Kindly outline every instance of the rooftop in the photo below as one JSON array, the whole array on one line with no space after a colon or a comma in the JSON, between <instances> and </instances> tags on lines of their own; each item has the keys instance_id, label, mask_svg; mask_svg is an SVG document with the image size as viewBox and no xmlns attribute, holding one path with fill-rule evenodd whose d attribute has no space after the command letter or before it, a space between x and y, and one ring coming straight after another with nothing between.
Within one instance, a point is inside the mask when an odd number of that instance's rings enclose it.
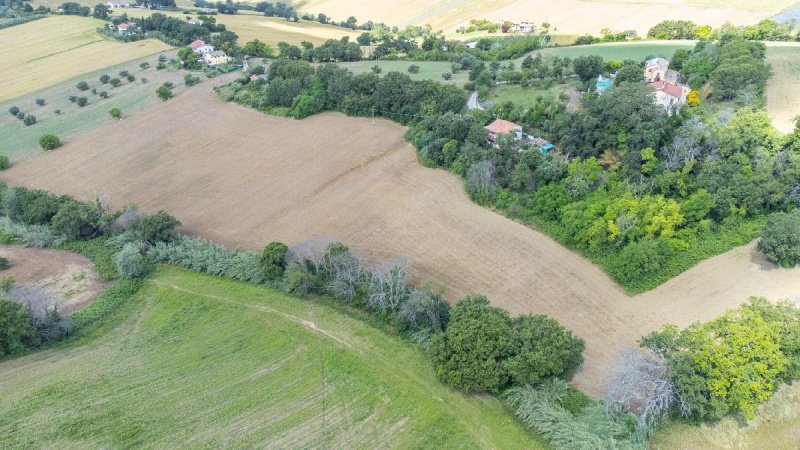
<instances>
[{"instance_id":1,"label":"rooftop","mask_svg":"<svg viewBox=\"0 0 800 450\"><path fill-rule=\"evenodd\" d=\"M502 119L497 119L491 123L484 128L488 131L496 134L508 134L517 131L517 129L522 128L518 124Z\"/></svg>"}]
</instances>

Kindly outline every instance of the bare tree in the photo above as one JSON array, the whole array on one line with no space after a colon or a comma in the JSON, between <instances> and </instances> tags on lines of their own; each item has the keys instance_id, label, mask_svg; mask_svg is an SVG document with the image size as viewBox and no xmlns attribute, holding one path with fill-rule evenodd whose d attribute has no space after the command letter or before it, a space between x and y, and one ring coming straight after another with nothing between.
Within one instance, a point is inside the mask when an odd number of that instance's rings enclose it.
<instances>
[{"instance_id":1,"label":"bare tree","mask_svg":"<svg viewBox=\"0 0 800 450\"><path fill-rule=\"evenodd\" d=\"M328 281L325 289L332 294L347 301L352 301L356 298L358 287L364 283L368 276L365 270L362 258L350 252L346 252L341 254L335 255L327 259Z\"/></svg>"},{"instance_id":2,"label":"bare tree","mask_svg":"<svg viewBox=\"0 0 800 450\"><path fill-rule=\"evenodd\" d=\"M704 148L703 143L707 130L707 126L696 117L682 125L672 142L661 149L661 153L664 157L666 166L670 170L678 169L702 154Z\"/></svg>"},{"instance_id":3,"label":"bare tree","mask_svg":"<svg viewBox=\"0 0 800 450\"><path fill-rule=\"evenodd\" d=\"M372 309L383 312L396 312L400 307L409 297L410 291L406 283L406 274L405 269L399 266L394 266L386 270L381 270L370 273L368 284L367 305Z\"/></svg>"},{"instance_id":4,"label":"bare tree","mask_svg":"<svg viewBox=\"0 0 800 450\"><path fill-rule=\"evenodd\" d=\"M616 218L616 224L619 230L619 240L617 243L618 246L622 246L625 242L628 234L635 228L638 222L638 216L634 215L630 215L624 211Z\"/></svg>"},{"instance_id":5,"label":"bare tree","mask_svg":"<svg viewBox=\"0 0 800 450\"><path fill-rule=\"evenodd\" d=\"M643 353L630 348L624 348L620 355L618 365L619 371L613 380L606 396L606 406L609 410L622 411L627 411L634 414L637 418L637 428L643 432L647 432L653 428L657 421L667 413L675 402L679 405L682 414L687 417L690 412L688 406L678 395L672 382L668 369L664 360L649 351Z\"/></svg>"},{"instance_id":6,"label":"bare tree","mask_svg":"<svg viewBox=\"0 0 800 450\"><path fill-rule=\"evenodd\" d=\"M301 242L290 247L287 252L286 259L289 262L294 262L302 266L313 270L315 273L321 269L325 260L325 254L328 248L333 243L338 241L329 236L319 236L314 238Z\"/></svg>"}]
</instances>

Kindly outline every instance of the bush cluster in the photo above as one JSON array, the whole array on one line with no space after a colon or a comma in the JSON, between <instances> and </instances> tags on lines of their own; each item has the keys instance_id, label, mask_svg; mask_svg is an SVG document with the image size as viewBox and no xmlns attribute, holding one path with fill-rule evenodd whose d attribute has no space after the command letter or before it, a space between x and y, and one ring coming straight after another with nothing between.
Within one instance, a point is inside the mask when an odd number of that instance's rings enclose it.
<instances>
[{"instance_id":1,"label":"bush cluster","mask_svg":"<svg viewBox=\"0 0 800 450\"><path fill-rule=\"evenodd\" d=\"M667 325L663 331L650 334L642 340L642 345L665 357L675 389L685 408L684 415L696 420L717 420L730 413L742 413L746 419L753 419L758 405L770 398L780 384L800 379L800 308L790 302L772 303L762 298L753 298L739 309L731 311L717 319L706 323L696 323L683 330Z\"/></svg>"}]
</instances>

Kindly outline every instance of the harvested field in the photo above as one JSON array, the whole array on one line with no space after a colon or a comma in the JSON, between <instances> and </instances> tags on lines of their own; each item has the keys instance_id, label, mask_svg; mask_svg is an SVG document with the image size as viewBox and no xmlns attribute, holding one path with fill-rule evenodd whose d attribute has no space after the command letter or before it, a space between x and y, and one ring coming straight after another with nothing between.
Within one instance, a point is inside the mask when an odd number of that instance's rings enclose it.
<instances>
[{"instance_id":1,"label":"harvested field","mask_svg":"<svg viewBox=\"0 0 800 450\"><path fill-rule=\"evenodd\" d=\"M277 51L277 42L284 41L298 46L303 41L319 44L329 39L339 39L345 36L349 36L352 42L361 33L333 25L327 25L309 21L290 22L282 18L268 17L261 14L255 14L219 15L215 16L218 23L225 24L227 29L236 33L239 37L240 46L251 40L257 39L271 46ZM127 13L131 17L149 16L155 12L182 19L188 15L181 12L171 12L122 8L115 10L115 14Z\"/></svg>"},{"instance_id":2,"label":"harvested field","mask_svg":"<svg viewBox=\"0 0 800 450\"><path fill-rule=\"evenodd\" d=\"M772 66L773 74L767 85L767 110L774 126L779 130L785 133L791 132L795 127L795 119L800 113L800 45L794 44L788 44L780 45L773 43L768 46L767 53L767 62Z\"/></svg>"},{"instance_id":3,"label":"harvested field","mask_svg":"<svg viewBox=\"0 0 800 450\"><path fill-rule=\"evenodd\" d=\"M454 0L435 2L427 0L407 0L400 5L396 0L376 0L369 2L354 0L306 0L293 2L301 11L322 12L339 20L353 14L363 23L368 19L393 25L430 24L435 29L450 31L467 24L470 19L480 18L518 21L551 22L561 33L574 34L597 33L606 26L613 31L635 30L644 36L650 27L665 19L692 20L697 23L718 26L728 21L737 24L752 24L775 15L796 2L792 0L770 0L762 1L740 0L727 1L721 0L562 0L555 2L548 0Z\"/></svg>"},{"instance_id":4,"label":"harvested field","mask_svg":"<svg viewBox=\"0 0 800 450\"><path fill-rule=\"evenodd\" d=\"M70 252L52 249L27 248L19 247L0 246L0 255L9 261L10 268L0 272L0 277L12 277L15 281L14 286L34 286L39 287L53 294L62 300L55 305L60 312L68 313L80 309L106 288L109 283L101 281L92 262L83 256Z\"/></svg>"},{"instance_id":5,"label":"harvested field","mask_svg":"<svg viewBox=\"0 0 800 450\"><path fill-rule=\"evenodd\" d=\"M186 231L234 246L256 249L274 239L292 244L320 235L332 235L375 261L399 255L412 260L414 276L435 278L450 286L449 299L456 299L468 293L487 293L494 304L516 313L534 312L550 315L587 340L586 362L575 378L576 384L592 394L602 395L613 360L622 346L635 346L638 338L668 322L684 326L695 320L707 320L755 295L800 300L800 269L781 270L764 261L751 244L706 261L651 292L630 298L594 265L544 235L470 202L458 177L419 165L412 147L403 140L405 128L392 122L326 113L300 121L269 116L238 105L222 102L206 89L183 95L127 119L124 126L107 126L78 138L59 149L23 162L0 174L1 179L11 184L36 187L80 197L85 192L108 192L114 207L134 202L146 211L165 209L182 220Z\"/></svg>"},{"instance_id":6,"label":"harvested field","mask_svg":"<svg viewBox=\"0 0 800 450\"><path fill-rule=\"evenodd\" d=\"M96 27L105 26L105 22L97 19L73 16L55 16L0 30L0 40L3 44L4 66L3 76L0 80L0 101L12 98L41 89L85 73L169 49L168 45L153 38L130 43L124 43L107 39L96 32Z\"/></svg>"}]
</instances>

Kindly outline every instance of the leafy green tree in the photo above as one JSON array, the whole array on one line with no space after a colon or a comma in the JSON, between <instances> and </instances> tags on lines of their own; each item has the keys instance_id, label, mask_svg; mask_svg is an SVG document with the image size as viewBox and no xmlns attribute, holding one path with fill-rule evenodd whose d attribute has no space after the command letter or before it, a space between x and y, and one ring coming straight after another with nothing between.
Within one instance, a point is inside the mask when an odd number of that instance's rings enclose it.
<instances>
[{"instance_id":1,"label":"leafy green tree","mask_svg":"<svg viewBox=\"0 0 800 450\"><path fill-rule=\"evenodd\" d=\"M286 267L285 257L288 249L286 245L280 242L271 242L264 248L259 261L265 277L268 280L276 280L283 276L284 271Z\"/></svg>"},{"instance_id":2,"label":"leafy green tree","mask_svg":"<svg viewBox=\"0 0 800 450\"><path fill-rule=\"evenodd\" d=\"M105 84L109 82L110 78L110 76L106 74L104 74L99 77L99 81L103 84Z\"/></svg>"},{"instance_id":3,"label":"leafy green tree","mask_svg":"<svg viewBox=\"0 0 800 450\"><path fill-rule=\"evenodd\" d=\"M644 81L643 70L638 64L631 63L627 63L620 67L617 71L617 75L615 81L618 83L628 82L637 83L641 83Z\"/></svg>"},{"instance_id":4,"label":"leafy green tree","mask_svg":"<svg viewBox=\"0 0 800 450\"><path fill-rule=\"evenodd\" d=\"M94 8L92 14L94 18L105 20L108 19L110 9L107 5L102 3L98 3Z\"/></svg>"},{"instance_id":5,"label":"leafy green tree","mask_svg":"<svg viewBox=\"0 0 800 450\"><path fill-rule=\"evenodd\" d=\"M89 86L87 82L86 81L82 81L78 83L77 82L76 86L79 90L84 91L88 90L89 88Z\"/></svg>"},{"instance_id":6,"label":"leafy green tree","mask_svg":"<svg viewBox=\"0 0 800 450\"><path fill-rule=\"evenodd\" d=\"M89 238L95 236L100 230L100 220L102 216L102 212L96 205L72 200L63 203L51 220L51 227L54 232L65 236L69 239L74 239Z\"/></svg>"},{"instance_id":7,"label":"leafy green tree","mask_svg":"<svg viewBox=\"0 0 800 450\"><path fill-rule=\"evenodd\" d=\"M769 260L783 267L790 268L800 264L800 209L796 209L790 213L778 212L772 214L768 217L767 222L761 234L761 238L758 244L758 248L762 251Z\"/></svg>"},{"instance_id":8,"label":"leafy green tree","mask_svg":"<svg viewBox=\"0 0 800 450\"><path fill-rule=\"evenodd\" d=\"M582 56L578 57L573 60L573 70L580 80L585 83L595 78L602 73L604 66L603 58L597 55L590 55L586 56Z\"/></svg>"},{"instance_id":9,"label":"leafy green tree","mask_svg":"<svg viewBox=\"0 0 800 450\"><path fill-rule=\"evenodd\" d=\"M88 101L89 100L85 97L78 97L76 101L76 104L80 107L87 105Z\"/></svg>"},{"instance_id":10,"label":"leafy green tree","mask_svg":"<svg viewBox=\"0 0 800 450\"><path fill-rule=\"evenodd\" d=\"M513 341L515 346L514 355L504 362L514 385L536 384L550 377L562 377L569 374L583 362L584 341L576 337L557 322L552 319L542 315L522 315L513 319L512 328Z\"/></svg>"},{"instance_id":11,"label":"leafy green tree","mask_svg":"<svg viewBox=\"0 0 800 450\"><path fill-rule=\"evenodd\" d=\"M11 106L8 111L12 116L16 116L20 111L19 107L15 106Z\"/></svg>"},{"instance_id":12,"label":"leafy green tree","mask_svg":"<svg viewBox=\"0 0 800 450\"><path fill-rule=\"evenodd\" d=\"M678 393L691 412L691 416L698 420L717 420L729 412L742 412L747 419L754 419L757 406L770 397L787 369L788 360L781 350L781 324L765 320L757 309L746 306L738 310L734 310L715 320L704 324L696 323L682 331L668 326L661 332L653 333L642 340L642 345L656 349L666 356L672 379Z\"/></svg>"},{"instance_id":13,"label":"leafy green tree","mask_svg":"<svg viewBox=\"0 0 800 450\"><path fill-rule=\"evenodd\" d=\"M120 109L116 107L109 110L109 114L112 118L117 119L121 119L122 113Z\"/></svg>"},{"instance_id":14,"label":"leafy green tree","mask_svg":"<svg viewBox=\"0 0 800 450\"><path fill-rule=\"evenodd\" d=\"M18 303L0 298L0 356L7 356L12 355L22 350L26 347L32 344L35 340L36 331L33 325L29 314L24 306Z\"/></svg>"},{"instance_id":15,"label":"leafy green tree","mask_svg":"<svg viewBox=\"0 0 800 450\"><path fill-rule=\"evenodd\" d=\"M511 319L506 311L491 307L487 298L483 296L471 296L459 301L452 310L449 324L445 332L435 336L431 345L431 351L439 379L452 386L471 392L497 392L509 382L509 375L504 363L505 359L512 355L514 350Z\"/></svg>"},{"instance_id":16,"label":"leafy green tree","mask_svg":"<svg viewBox=\"0 0 800 450\"><path fill-rule=\"evenodd\" d=\"M42 149L47 150L52 150L60 146L61 142L59 138L55 135L51 134L45 134L40 137L39 142Z\"/></svg>"},{"instance_id":17,"label":"leafy green tree","mask_svg":"<svg viewBox=\"0 0 800 450\"><path fill-rule=\"evenodd\" d=\"M0 170L4 170L10 167L10 161L8 156L6 155L0 155Z\"/></svg>"},{"instance_id":18,"label":"leafy green tree","mask_svg":"<svg viewBox=\"0 0 800 450\"><path fill-rule=\"evenodd\" d=\"M178 220L162 210L155 214L148 216L136 218L130 221L128 228L139 240L152 245L161 242L170 241L174 236L174 229L181 224Z\"/></svg>"},{"instance_id":19,"label":"leafy green tree","mask_svg":"<svg viewBox=\"0 0 800 450\"><path fill-rule=\"evenodd\" d=\"M30 114L29 114L27 115L26 115L23 121L23 123L27 126L34 125L37 121L36 117Z\"/></svg>"},{"instance_id":20,"label":"leafy green tree","mask_svg":"<svg viewBox=\"0 0 800 450\"><path fill-rule=\"evenodd\" d=\"M274 58L275 56L274 50L271 47L257 39L247 42L242 48L242 54L248 55L252 57L269 58Z\"/></svg>"},{"instance_id":21,"label":"leafy green tree","mask_svg":"<svg viewBox=\"0 0 800 450\"><path fill-rule=\"evenodd\" d=\"M156 89L156 94L161 101L165 101L173 97L173 94L171 88L167 86L162 84L161 86Z\"/></svg>"},{"instance_id":22,"label":"leafy green tree","mask_svg":"<svg viewBox=\"0 0 800 450\"><path fill-rule=\"evenodd\" d=\"M43 106L45 103L45 99L43 98L37 98L35 101L35 103L39 106Z\"/></svg>"},{"instance_id":23,"label":"leafy green tree","mask_svg":"<svg viewBox=\"0 0 800 450\"><path fill-rule=\"evenodd\" d=\"M128 243L117 253L113 257L118 273L125 278L137 278L146 275L148 271L148 266L136 243Z\"/></svg>"},{"instance_id":24,"label":"leafy green tree","mask_svg":"<svg viewBox=\"0 0 800 450\"><path fill-rule=\"evenodd\" d=\"M121 80L118 78L112 78L109 80L109 84L111 84L114 88L118 87L121 83Z\"/></svg>"}]
</instances>

